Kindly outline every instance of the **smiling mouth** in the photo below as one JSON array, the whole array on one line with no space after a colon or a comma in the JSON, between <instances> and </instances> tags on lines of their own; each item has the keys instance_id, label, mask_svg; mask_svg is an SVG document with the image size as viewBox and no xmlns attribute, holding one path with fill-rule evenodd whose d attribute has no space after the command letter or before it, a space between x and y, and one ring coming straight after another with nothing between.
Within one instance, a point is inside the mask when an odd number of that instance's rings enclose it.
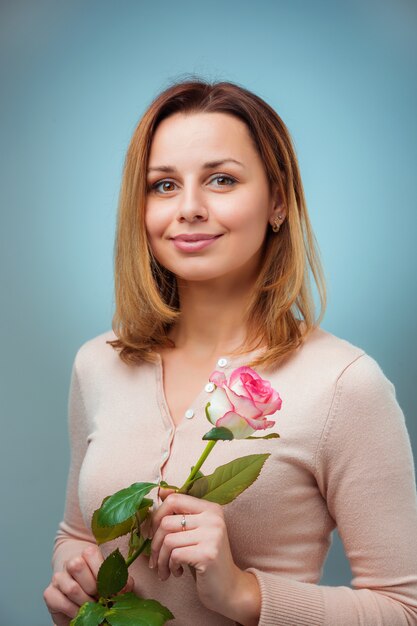
<instances>
[{"instance_id":1,"label":"smiling mouth","mask_svg":"<svg viewBox=\"0 0 417 626\"><path fill-rule=\"evenodd\" d=\"M222 234L216 235L212 235L200 233L195 233L197 234L189 234L177 235L176 237L170 238L176 241L180 241L191 242L200 241L218 238Z\"/></svg>"},{"instance_id":2,"label":"smiling mouth","mask_svg":"<svg viewBox=\"0 0 417 626\"><path fill-rule=\"evenodd\" d=\"M212 244L222 236L222 234L218 235L212 236L204 236L200 235L198 239L196 238L182 238L184 237L172 238L171 240L175 247L180 250L186 252L191 252L198 251L204 248L208 247Z\"/></svg>"}]
</instances>

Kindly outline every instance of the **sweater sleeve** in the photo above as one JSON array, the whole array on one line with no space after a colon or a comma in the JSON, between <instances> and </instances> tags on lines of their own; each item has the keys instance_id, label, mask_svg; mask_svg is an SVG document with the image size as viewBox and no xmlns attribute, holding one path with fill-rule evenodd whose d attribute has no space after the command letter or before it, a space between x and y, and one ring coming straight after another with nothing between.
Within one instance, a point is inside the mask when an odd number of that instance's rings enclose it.
<instances>
[{"instance_id":1,"label":"sweater sleeve","mask_svg":"<svg viewBox=\"0 0 417 626\"><path fill-rule=\"evenodd\" d=\"M254 568L246 569L255 575L260 586L262 602L259 626L417 626L417 503L413 457L403 414L396 400L394 386L385 376L377 363L368 354L363 354L345 368L338 379L332 403L316 454L316 481L337 526L353 575L351 587L341 586L334 587L296 581Z\"/></svg>"},{"instance_id":2,"label":"sweater sleeve","mask_svg":"<svg viewBox=\"0 0 417 626\"><path fill-rule=\"evenodd\" d=\"M87 449L88 425L77 368L77 359L76 357L72 370L68 403L68 426L71 456L69 472L67 482L65 506L63 519L60 523L55 537L52 558L52 567L54 572L62 570L66 561L78 555L87 547L92 544L96 545L96 541L90 528L86 528L80 509L78 495L78 485L80 468Z\"/></svg>"}]
</instances>

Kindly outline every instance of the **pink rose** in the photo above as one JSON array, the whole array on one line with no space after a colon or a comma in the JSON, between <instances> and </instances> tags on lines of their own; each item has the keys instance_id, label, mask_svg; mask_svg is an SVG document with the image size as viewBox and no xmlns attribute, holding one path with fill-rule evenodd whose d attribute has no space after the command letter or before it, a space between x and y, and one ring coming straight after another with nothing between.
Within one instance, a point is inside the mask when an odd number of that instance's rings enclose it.
<instances>
[{"instance_id":1,"label":"pink rose","mask_svg":"<svg viewBox=\"0 0 417 626\"><path fill-rule=\"evenodd\" d=\"M256 371L245 365L234 370L231 374L228 383L224 372L214 371L209 380L214 383L216 387L206 408L206 414L210 422L217 427L225 427L231 431L236 439L245 439L257 430L263 430L271 427L276 423L264 417L274 413L281 408L282 401L277 391L273 389L268 381L261 378Z\"/></svg>"}]
</instances>

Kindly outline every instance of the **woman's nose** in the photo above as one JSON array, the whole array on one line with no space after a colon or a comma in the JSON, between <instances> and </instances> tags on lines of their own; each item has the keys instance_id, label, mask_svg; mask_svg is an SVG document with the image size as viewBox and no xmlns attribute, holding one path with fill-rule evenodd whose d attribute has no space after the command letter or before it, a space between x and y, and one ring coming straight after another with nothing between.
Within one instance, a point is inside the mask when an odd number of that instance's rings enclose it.
<instances>
[{"instance_id":1,"label":"woman's nose","mask_svg":"<svg viewBox=\"0 0 417 626\"><path fill-rule=\"evenodd\" d=\"M197 185L190 185L188 188L184 186L182 194L180 194L179 201L178 213L177 217L180 222L184 221L205 220L208 216L208 212L205 203L204 195Z\"/></svg>"}]
</instances>

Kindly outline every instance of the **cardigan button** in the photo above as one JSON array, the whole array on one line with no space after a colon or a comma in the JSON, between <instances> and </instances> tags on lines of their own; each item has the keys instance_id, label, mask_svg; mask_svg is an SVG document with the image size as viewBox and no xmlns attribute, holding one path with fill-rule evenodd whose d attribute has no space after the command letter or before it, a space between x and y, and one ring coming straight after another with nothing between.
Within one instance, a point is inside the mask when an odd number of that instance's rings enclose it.
<instances>
[{"instance_id":1,"label":"cardigan button","mask_svg":"<svg viewBox=\"0 0 417 626\"><path fill-rule=\"evenodd\" d=\"M194 417L194 410L192 409L187 409L185 412L185 417L188 419L190 419Z\"/></svg>"},{"instance_id":2,"label":"cardigan button","mask_svg":"<svg viewBox=\"0 0 417 626\"><path fill-rule=\"evenodd\" d=\"M217 365L220 367L224 367L226 366L228 362L226 358L222 357L218 359Z\"/></svg>"},{"instance_id":3,"label":"cardigan button","mask_svg":"<svg viewBox=\"0 0 417 626\"><path fill-rule=\"evenodd\" d=\"M206 384L204 389L205 389L206 392L211 393L215 388L215 384L212 382L210 382Z\"/></svg>"}]
</instances>

